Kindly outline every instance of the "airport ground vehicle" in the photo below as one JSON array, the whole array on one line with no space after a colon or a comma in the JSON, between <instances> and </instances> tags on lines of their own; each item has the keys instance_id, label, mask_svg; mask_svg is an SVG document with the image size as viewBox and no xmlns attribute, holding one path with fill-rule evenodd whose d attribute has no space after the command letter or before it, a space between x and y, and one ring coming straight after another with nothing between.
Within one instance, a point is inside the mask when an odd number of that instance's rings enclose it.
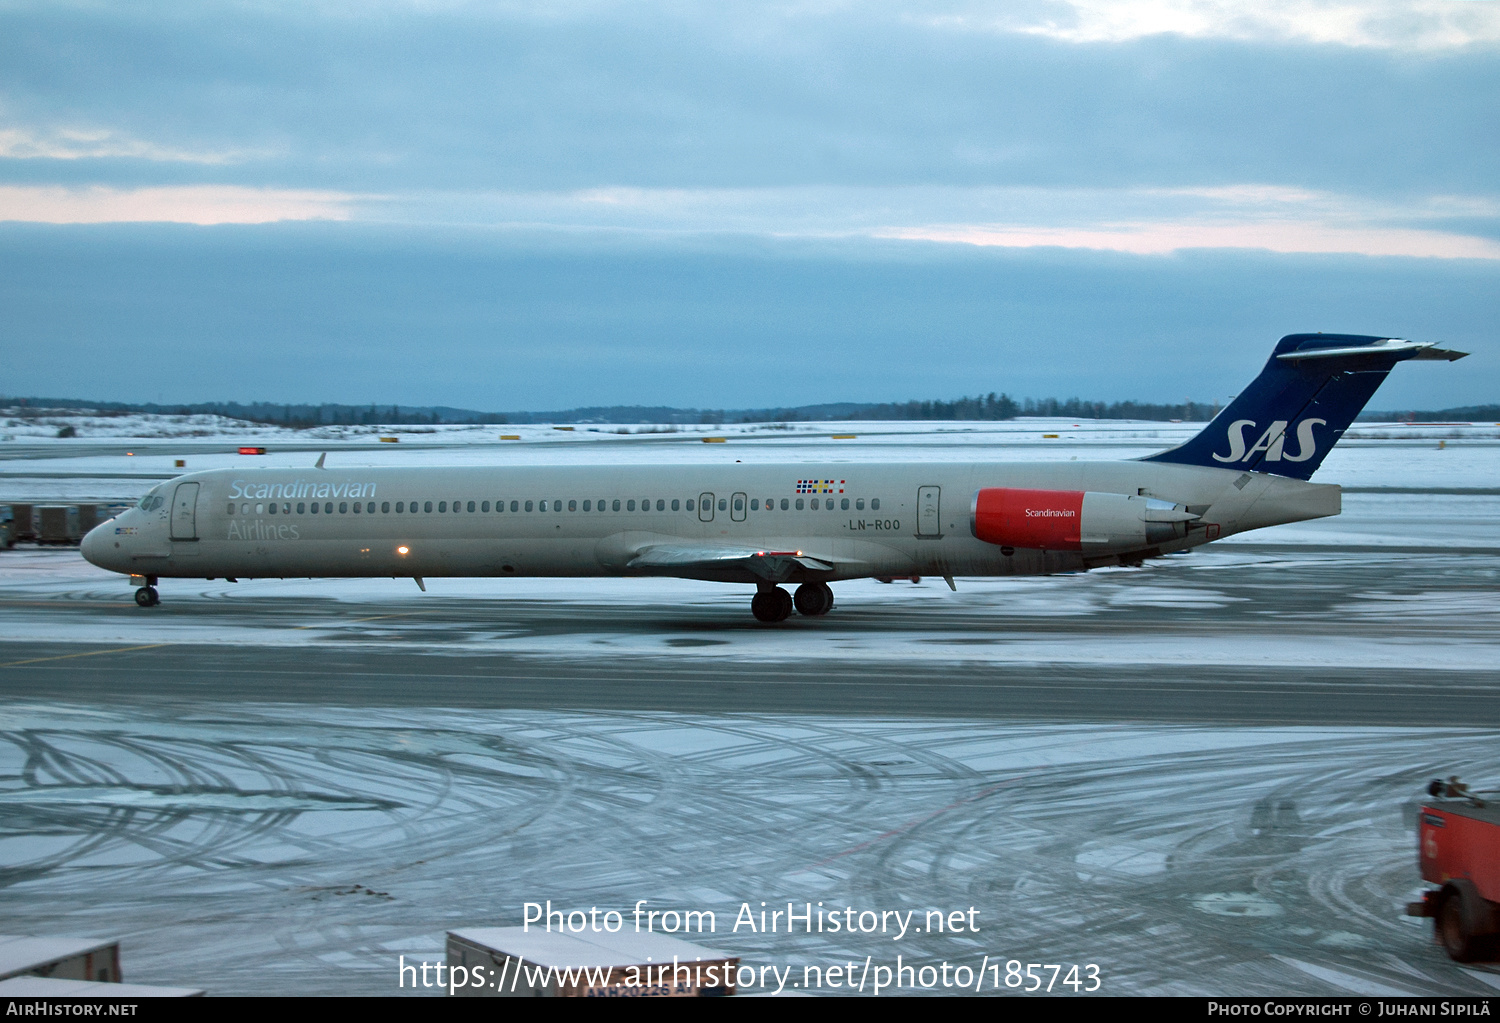
<instances>
[{"instance_id":1,"label":"airport ground vehicle","mask_svg":"<svg viewBox=\"0 0 1500 1023\"><path fill-rule=\"evenodd\" d=\"M189 473L153 488L136 507L87 535L81 549L89 562L138 579L137 603L154 606L160 577L379 577L476 576L668 576L755 585L751 611L763 623L827 613L834 605L830 584L845 579L1033 575L1132 565L1247 530L1340 513L1340 487L1307 482L1393 367L1405 360L1463 358L1427 342L1359 335L1295 334L1281 338L1260 374L1202 432L1179 446L1141 459L1055 462L847 463L373 468L342 471L324 467L209 470Z\"/></svg>"},{"instance_id":2,"label":"airport ground vehicle","mask_svg":"<svg viewBox=\"0 0 1500 1023\"><path fill-rule=\"evenodd\" d=\"M1441 886L1426 892L1422 900L1407 905L1408 915L1433 918L1435 938L1453 960L1463 962L1493 958L1500 949L1500 807L1478 796L1453 777L1446 782L1435 780L1427 787L1430 798L1420 809L1418 821L1419 860L1422 879Z\"/></svg>"}]
</instances>

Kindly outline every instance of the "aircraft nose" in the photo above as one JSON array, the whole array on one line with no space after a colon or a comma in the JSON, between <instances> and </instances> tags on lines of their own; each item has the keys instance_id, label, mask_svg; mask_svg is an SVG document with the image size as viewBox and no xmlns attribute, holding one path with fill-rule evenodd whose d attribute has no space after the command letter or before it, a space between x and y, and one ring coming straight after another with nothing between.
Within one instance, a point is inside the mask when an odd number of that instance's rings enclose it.
<instances>
[{"instance_id":1,"label":"aircraft nose","mask_svg":"<svg viewBox=\"0 0 1500 1023\"><path fill-rule=\"evenodd\" d=\"M115 567L111 562L118 560L119 551L110 544L114 538L113 520L92 528L80 541L80 553L90 563L102 568L111 569Z\"/></svg>"}]
</instances>

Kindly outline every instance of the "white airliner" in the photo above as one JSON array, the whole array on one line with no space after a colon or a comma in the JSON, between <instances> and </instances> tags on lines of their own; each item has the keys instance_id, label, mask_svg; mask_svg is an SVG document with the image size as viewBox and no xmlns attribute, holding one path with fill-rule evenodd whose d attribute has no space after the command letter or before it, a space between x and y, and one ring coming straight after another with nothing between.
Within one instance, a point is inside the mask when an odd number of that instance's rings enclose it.
<instances>
[{"instance_id":1,"label":"white airliner","mask_svg":"<svg viewBox=\"0 0 1500 1023\"><path fill-rule=\"evenodd\" d=\"M160 578L317 577L410 577L467 576L670 576L756 585L751 611L763 623L826 613L833 607L832 582L867 577L1036 575L1132 564L1252 529L1340 513L1340 487L1306 482L1397 361L1458 358L1466 354L1406 340L1354 335L1302 334L1282 338L1262 373L1196 437L1177 447L1139 460L1051 463L744 464L605 467L448 467L324 469L221 469L186 474L152 489L136 506L89 532L81 552L93 564L132 576L140 606L156 605ZM797 584L795 599L782 584Z\"/></svg>"}]
</instances>

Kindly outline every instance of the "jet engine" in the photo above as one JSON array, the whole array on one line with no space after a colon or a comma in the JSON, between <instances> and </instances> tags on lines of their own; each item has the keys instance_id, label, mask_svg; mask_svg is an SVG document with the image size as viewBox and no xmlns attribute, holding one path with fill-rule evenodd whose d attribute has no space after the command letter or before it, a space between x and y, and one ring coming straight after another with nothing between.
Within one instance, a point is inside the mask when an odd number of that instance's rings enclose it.
<instances>
[{"instance_id":1,"label":"jet engine","mask_svg":"<svg viewBox=\"0 0 1500 1023\"><path fill-rule=\"evenodd\" d=\"M1155 498L1100 492L1040 490L1012 488L984 488L976 492L971 507L971 533L980 540L1007 547L1048 550L1128 551L1186 537L1189 523L1200 518L1181 505Z\"/></svg>"}]
</instances>

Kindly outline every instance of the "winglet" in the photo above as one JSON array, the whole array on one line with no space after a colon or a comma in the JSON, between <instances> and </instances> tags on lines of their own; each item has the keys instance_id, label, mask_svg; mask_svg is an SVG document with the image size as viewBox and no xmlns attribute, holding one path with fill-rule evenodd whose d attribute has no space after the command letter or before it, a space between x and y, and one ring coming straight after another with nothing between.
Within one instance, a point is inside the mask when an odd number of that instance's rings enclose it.
<instances>
[{"instance_id":1,"label":"winglet","mask_svg":"<svg viewBox=\"0 0 1500 1023\"><path fill-rule=\"evenodd\" d=\"M322 469L324 468L324 462L326 458L326 452L320 454L315 463L315 468Z\"/></svg>"}]
</instances>

